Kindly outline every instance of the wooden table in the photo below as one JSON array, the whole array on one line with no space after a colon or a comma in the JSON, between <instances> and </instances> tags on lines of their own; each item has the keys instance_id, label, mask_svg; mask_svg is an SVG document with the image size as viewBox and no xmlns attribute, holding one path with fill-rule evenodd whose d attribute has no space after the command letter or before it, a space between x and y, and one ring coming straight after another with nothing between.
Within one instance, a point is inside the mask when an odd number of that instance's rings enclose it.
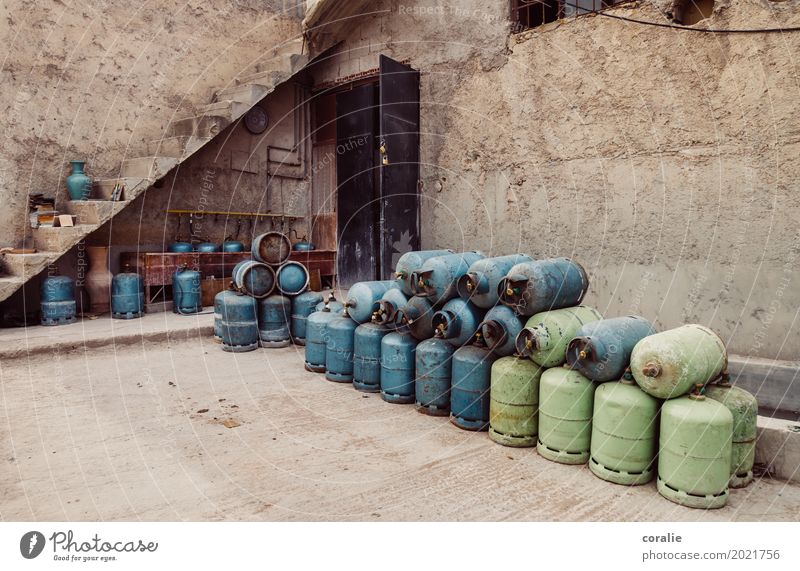
<instances>
[{"instance_id":1,"label":"wooden table","mask_svg":"<svg viewBox=\"0 0 800 571\"><path fill-rule=\"evenodd\" d=\"M172 276L178 268L185 266L189 269L199 271L202 279L219 278L229 278L235 265L242 261L251 259L251 252L234 253L216 252L158 253L147 253L125 252L120 255L120 268L130 267L130 271L138 273L142 276L145 290L145 306L153 306L167 300L165 286L172 286ZM334 277L336 273L336 252L331 250L313 250L308 252L300 251L292 251L289 260L303 264L309 272L318 271L322 277Z\"/></svg>"}]
</instances>

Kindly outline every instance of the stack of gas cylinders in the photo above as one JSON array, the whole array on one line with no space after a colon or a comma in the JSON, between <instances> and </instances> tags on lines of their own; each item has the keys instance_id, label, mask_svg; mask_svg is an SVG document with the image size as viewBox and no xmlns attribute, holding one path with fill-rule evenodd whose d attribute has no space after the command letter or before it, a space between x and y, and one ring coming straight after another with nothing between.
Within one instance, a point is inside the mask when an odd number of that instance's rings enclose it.
<instances>
[{"instance_id":1,"label":"stack of gas cylinders","mask_svg":"<svg viewBox=\"0 0 800 571\"><path fill-rule=\"evenodd\" d=\"M362 282L351 287L343 303L330 298L309 315L305 324L305 368L334 382L349 383L358 391L378 393L390 404L412 404L423 414L446 417L461 430L486 431L493 442L512 447L533 447L547 460L572 465L588 464L593 475L620 485L645 485L657 475L657 491L680 505L703 508L723 507L731 487L744 487L753 479L757 402L751 394L727 383L727 354L722 340L708 328L693 324L658 333L646 319L635 315L603 318L597 310L581 305L590 281L580 264L565 258L533 259L523 253L489 258L479 253L432 250L405 253L398 262L394 280Z\"/></svg>"},{"instance_id":2,"label":"stack of gas cylinders","mask_svg":"<svg viewBox=\"0 0 800 571\"><path fill-rule=\"evenodd\" d=\"M259 347L272 348L285 347L294 342L301 345L305 343L307 317L318 308L322 309L322 295L316 292L305 292L309 284L309 273L302 264L288 260L292 250L292 246L287 236L277 232L268 232L257 237L252 244L252 259L240 262L233 268L230 288L216 295L214 302L214 339L222 344L223 350L231 352L243 352L255 350ZM199 304L199 298L191 301L191 307L196 308ZM195 277L199 291L199 272ZM177 298L173 295L177 307L184 304L177 303Z\"/></svg>"}]
</instances>

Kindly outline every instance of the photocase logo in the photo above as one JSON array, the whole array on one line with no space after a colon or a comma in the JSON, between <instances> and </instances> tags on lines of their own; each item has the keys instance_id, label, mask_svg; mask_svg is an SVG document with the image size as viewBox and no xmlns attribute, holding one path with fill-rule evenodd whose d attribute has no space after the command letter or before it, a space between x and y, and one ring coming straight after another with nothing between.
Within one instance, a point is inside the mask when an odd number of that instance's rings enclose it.
<instances>
[{"instance_id":1,"label":"photocase logo","mask_svg":"<svg viewBox=\"0 0 800 571\"><path fill-rule=\"evenodd\" d=\"M45 539L43 533L36 531L29 531L23 535L20 541L20 551L23 557L27 559L33 559L40 555L45 546Z\"/></svg>"}]
</instances>

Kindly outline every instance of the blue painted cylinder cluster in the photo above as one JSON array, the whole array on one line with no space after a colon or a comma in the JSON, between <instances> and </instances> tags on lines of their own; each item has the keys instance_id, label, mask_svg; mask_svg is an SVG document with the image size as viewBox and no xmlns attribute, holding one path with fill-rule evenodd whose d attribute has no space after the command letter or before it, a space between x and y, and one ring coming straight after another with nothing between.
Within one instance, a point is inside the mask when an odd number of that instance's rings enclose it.
<instances>
[{"instance_id":1,"label":"blue painted cylinder cluster","mask_svg":"<svg viewBox=\"0 0 800 571\"><path fill-rule=\"evenodd\" d=\"M354 359L354 334L358 325L345 311L337 317L331 320L327 326L326 359L326 379L333 382L345 382L349 383L353 382Z\"/></svg>"},{"instance_id":2,"label":"blue painted cylinder cluster","mask_svg":"<svg viewBox=\"0 0 800 571\"><path fill-rule=\"evenodd\" d=\"M319 303L324 303L321 293L310 291L297 296L291 299L292 309L290 328L293 342L299 345L305 345L306 327L307 318L315 311Z\"/></svg>"},{"instance_id":3,"label":"blue painted cylinder cluster","mask_svg":"<svg viewBox=\"0 0 800 571\"><path fill-rule=\"evenodd\" d=\"M590 322L580 327L568 345L566 353L567 364L592 381L601 382L615 381L621 378L629 364L631 354L635 345L642 339L656 332L651 323L642 317L636 316L626 316Z\"/></svg>"},{"instance_id":4,"label":"blue painted cylinder cluster","mask_svg":"<svg viewBox=\"0 0 800 571\"><path fill-rule=\"evenodd\" d=\"M410 298L407 304L398 311L395 321L398 331L409 333L418 340L424 340L433 336L434 332L432 317L436 311L430 301L424 297L415 296Z\"/></svg>"},{"instance_id":5,"label":"blue painted cylinder cluster","mask_svg":"<svg viewBox=\"0 0 800 571\"><path fill-rule=\"evenodd\" d=\"M194 249L195 251L203 253L216 252L220 252L220 247L218 244L209 242L203 242L196 245Z\"/></svg>"},{"instance_id":6,"label":"blue painted cylinder cluster","mask_svg":"<svg viewBox=\"0 0 800 571\"><path fill-rule=\"evenodd\" d=\"M142 277L136 273L125 272L113 276L111 287L111 306L112 318L123 319L130 319L142 317L144 310L144 287Z\"/></svg>"},{"instance_id":7,"label":"blue painted cylinder cluster","mask_svg":"<svg viewBox=\"0 0 800 571\"><path fill-rule=\"evenodd\" d=\"M372 322L389 326L394 328L398 315L398 311L408 303L408 297L400 288L394 287L385 292L380 299L373 304L371 318Z\"/></svg>"},{"instance_id":8,"label":"blue painted cylinder cluster","mask_svg":"<svg viewBox=\"0 0 800 571\"><path fill-rule=\"evenodd\" d=\"M41 319L41 325L52 326L70 324L76 321L75 285L72 279L66 276L49 276L42 281L40 293Z\"/></svg>"},{"instance_id":9,"label":"blue painted cylinder cluster","mask_svg":"<svg viewBox=\"0 0 800 571\"><path fill-rule=\"evenodd\" d=\"M453 424L465 430L480 431L488 430L489 421L491 368L493 363L498 357L485 348L472 345L457 349L452 358L450 404L451 412L450 419Z\"/></svg>"},{"instance_id":10,"label":"blue painted cylinder cluster","mask_svg":"<svg viewBox=\"0 0 800 571\"><path fill-rule=\"evenodd\" d=\"M237 293L231 290L225 290L215 295L213 308L214 312L213 337L215 342L222 343L221 323L222 319L222 308L225 302L226 297L238 295Z\"/></svg>"},{"instance_id":11,"label":"blue painted cylinder cluster","mask_svg":"<svg viewBox=\"0 0 800 571\"><path fill-rule=\"evenodd\" d=\"M381 344L381 376L380 383L382 400L395 404L409 404L415 401L415 350L418 342L411 334L396 332L392 332L383 337Z\"/></svg>"},{"instance_id":12,"label":"blue painted cylinder cluster","mask_svg":"<svg viewBox=\"0 0 800 571\"><path fill-rule=\"evenodd\" d=\"M173 299L173 312L180 314L192 314L200 312L202 308L201 289L201 277L200 272L181 268L176 271L172 277Z\"/></svg>"},{"instance_id":13,"label":"blue painted cylinder cluster","mask_svg":"<svg viewBox=\"0 0 800 571\"><path fill-rule=\"evenodd\" d=\"M497 305L499 301L498 287L501 281L515 265L532 261L532 257L522 254L513 254L504 256L481 259L473 263L469 268L468 272L457 281L457 292L462 299L470 301L478 307L488 309Z\"/></svg>"},{"instance_id":14,"label":"blue painted cylinder cluster","mask_svg":"<svg viewBox=\"0 0 800 571\"><path fill-rule=\"evenodd\" d=\"M415 360L416 371L415 386L415 401L416 407L420 412L434 416L448 416L450 411L451 359L455 350L454 346L449 342L439 338L433 338L420 342L417 346Z\"/></svg>"},{"instance_id":15,"label":"blue painted cylinder cluster","mask_svg":"<svg viewBox=\"0 0 800 571\"><path fill-rule=\"evenodd\" d=\"M289 323L291 314L291 300L287 297L276 294L258 301L258 330L261 347L270 348L286 347L291 343L291 339Z\"/></svg>"},{"instance_id":16,"label":"blue painted cylinder cluster","mask_svg":"<svg viewBox=\"0 0 800 571\"><path fill-rule=\"evenodd\" d=\"M231 352L244 352L256 350L259 344L258 302L252 297L231 292L232 294L221 298L220 315L221 315L219 328L223 351Z\"/></svg>"},{"instance_id":17,"label":"blue painted cylinder cluster","mask_svg":"<svg viewBox=\"0 0 800 571\"><path fill-rule=\"evenodd\" d=\"M428 258L424 263L421 268L412 274L411 286L415 295L427 297L432 304L440 305L457 296L457 281L466 274L473 263L484 258L482 254L475 252L466 252Z\"/></svg>"},{"instance_id":18,"label":"blue painted cylinder cluster","mask_svg":"<svg viewBox=\"0 0 800 571\"><path fill-rule=\"evenodd\" d=\"M388 290L397 288L397 283L391 280L385 280L383 281L371 281L359 282L355 284L349 289L345 304L351 317L359 323L364 323L370 321L374 305Z\"/></svg>"},{"instance_id":19,"label":"blue painted cylinder cluster","mask_svg":"<svg viewBox=\"0 0 800 571\"><path fill-rule=\"evenodd\" d=\"M395 278L399 288L405 295L410 296L414 295L414 289L411 282L412 275L420 269L429 258L455 253L451 250L447 249L442 250L436 250L414 251L404 253L399 259L396 265L395 272Z\"/></svg>"},{"instance_id":20,"label":"blue painted cylinder cluster","mask_svg":"<svg viewBox=\"0 0 800 571\"><path fill-rule=\"evenodd\" d=\"M499 356L510 356L516 351L515 341L518 334L522 331L524 323L521 317L517 315L512 308L504 305L497 305L487 312L480 327L481 334L488 348L495 354Z\"/></svg>"},{"instance_id":21,"label":"blue painted cylinder cluster","mask_svg":"<svg viewBox=\"0 0 800 571\"><path fill-rule=\"evenodd\" d=\"M575 306L580 304L588 288L588 277L581 265L566 258L553 258L518 264L511 268L507 276L502 279L498 287L501 302L511 307L520 315L530 316L543 311Z\"/></svg>"},{"instance_id":22,"label":"blue painted cylinder cluster","mask_svg":"<svg viewBox=\"0 0 800 571\"><path fill-rule=\"evenodd\" d=\"M192 244L188 242L177 241L172 243L168 247L168 252L173 253L185 253L192 252L193 250Z\"/></svg>"},{"instance_id":23,"label":"blue painted cylinder cluster","mask_svg":"<svg viewBox=\"0 0 800 571\"><path fill-rule=\"evenodd\" d=\"M322 309L315 312L310 315L306 323L305 366L306 369L312 372L324 373L326 369L327 325L341 313L341 309L334 310L330 304L325 304Z\"/></svg>"},{"instance_id":24,"label":"blue painted cylinder cluster","mask_svg":"<svg viewBox=\"0 0 800 571\"><path fill-rule=\"evenodd\" d=\"M433 315L432 322L436 336L446 340L455 347L459 347L465 344L474 337L486 312L473 304L460 298L454 298L447 302L442 309Z\"/></svg>"},{"instance_id":25,"label":"blue painted cylinder cluster","mask_svg":"<svg viewBox=\"0 0 800 571\"><path fill-rule=\"evenodd\" d=\"M355 331L354 336L353 365L353 385L356 390L373 393L380 392L381 364L381 342L384 337L391 332L390 328L384 325L373 323L366 323L358 326Z\"/></svg>"},{"instance_id":26,"label":"blue painted cylinder cluster","mask_svg":"<svg viewBox=\"0 0 800 571\"><path fill-rule=\"evenodd\" d=\"M261 262L251 260L247 260L238 263L233 269L232 274L232 280L235 288L240 291L255 298L260 299L268 297L274 290L276 280L274 270L266 264Z\"/></svg>"},{"instance_id":27,"label":"blue painted cylinder cluster","mask_svg":"<svg viewBox=\"0 0 800 571\"><path fill-rule=\"evenodd\" d=\"M298 295L307 289L310 279L309 274L305 266L297 262L286 262L277 269L275 276L278 290L285 295Z\"/></svg>"}]
</instances>

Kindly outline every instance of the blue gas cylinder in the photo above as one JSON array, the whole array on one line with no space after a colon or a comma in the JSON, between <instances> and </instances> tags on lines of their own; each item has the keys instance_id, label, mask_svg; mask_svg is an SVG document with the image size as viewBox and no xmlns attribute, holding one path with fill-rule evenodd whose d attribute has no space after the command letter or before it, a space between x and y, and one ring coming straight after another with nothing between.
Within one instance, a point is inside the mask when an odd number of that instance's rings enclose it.
<instances>
[{"instance_id":1,"label":"blue gas cylinder","mask_svg":"<svg viewBox=\"0 0 800 571\"><path fill-rule=\"evenodd\" d=\"M41 283L41 325L53 326L74 323L76 319L75 285L72 279L66 276L48 276Z\"/></svg>"},{"instance_id":2,"label":"blue gas cylinder","mask_svg":"<svg viewBox=\"0 0 800 571\"><path fill-rule=\"evenodd\" d=\"M626 316L595 321L582 325L567 346L566 359L568 365L589 379L598 382L606 382L620 379L630 363L630 356L635 345L642 339L656 332L651 323L642 317L636 316Z\"/></svg>"},{"instance_id":3,"label":"blue gas cylinder","mask_svg":"<svg viewBox=\"0 0 800 571\"><path fill-rule=\"evenodd\" d=\"M334 319L341 313L342 309L332 309L332 304L326 304L321 309L311 314L307 320L306 325L305 368L311 372L324 373L326 369L327 326L330 321Z\"/></svg>"},{"instance_id":4,"label":"blue gas cylinder","mask_svg":"<svg viewBox=\"0 0 800 571\"><path fill-rule=\"evenodd\" d=\"M222 317L222 308L225 302L225 298L229 296L234 296L238 294L231 289L225 290L215 295L213 308L214 310L213 340L218 343L222 343L221 323Z\"/></svg>"},{"instance_id":5,"label":"blue gas cylinder","mask_svg":"<svg viewBox=\"0 0 800 571\"><path fill-rule=\"evenodd\" d=\"M220 310L221 318L219 327L223 350L230 352L243 352L252 351L258 348L259 334L257 301L252 297L231 292L233 294L221 297L221 305Z\"/></svg>"},{"instance_id":6,"label":"blue gas cylinder","mask_svg":"<svg viewBox=\"0 0 800 571\"><path fill-rule=\"evenodd\" d=\"M414 290L410 281L413 273L420 269L426 260L430 258L454 253L453 250L446 249L438 250L411 251L403 254L398 261L395 270L395 279L399 288L406 296L410 296L414 295Z\"/></svg>"},{"instance_id":7,"label":"blue gas cylinder","mask_svg":"<svg viewBox=\"0 0 800 571\"><path fill-rule=\"evenodd\" d=\"M512 267L518 264L532 261L532 257L522 254L513 254L504 256L481 259L473 263L469 268L468 272L457 281L457 290L460 297L473 303L478 307L488 309L497 305L499 301L498 287L500 283Z\"/></svg>"},{"instance_id":8,"label":"blue gas cylinder","mask_svg":"<svg viewBox=\"0 0 800 571\"><path fill-rule=\"evenodd\" d=\"M231 240L225 240L222 245L222 252L229 253L239 253L244 252L245 248L243 243L239 241Z\"/></svg>"},{"instance_id":9,"label":"blue gas cylinder","mask_svg":"<svg viewBox=\"0 0 800 571\"><path fill-rule=\"evenodd\" d=\"M358 324L352 319L345 310L342 314L330 321L327 326L326 361L326 379L333 382L352 383L353 377L354 334Z\"/></svg>"},{"instance_id":10,"label":"blue gas cylinder","mask_svg":"<svg viewBox=\"0 0 800 571\"><path fill-rule=\"evenodd\" d=\"M306 322L308 317L315 311L317 306L324 301L321 293L310 291L291 298L292 310L290 328L294 344L305 345L306 327Z\"/></svg>"},{"instance_id":11,"label":"blue gas cylinder","mask_svg":"<svg viewBox=\"0 0 800 571\"><path fill-rule=\"evenodd\" d=\"M456 347L462 346L474 337L484 316L486 311L477 307L473 304L460 298L454 298L447 302L442 309L435 313L432 319L435 335L446 340Z\"/></svg>"},{"instance_id":12,"label":"blue gas cylinder","mask_svg":"<svg viewBox=\"0 0 800 571\"><path fill-rule=\"evenodd\" d=\"M201 242L194 247L195 251L203 253L218 252L220 251L220 247L218 244L209 242Z\"/></svg>"},{"instance_id":13,"label":"blue gas cylinder","mask_svg":"<svg viewBox=\"0 0 800 571\"><path fill-rule=\"evenodd\" d=\"M197 271L180 268L172 275L173 301L173 312L180 314L191 314L200 312L202 308L201 293L201 274Z\"/></svg>"},{"instance_id":14,"label":"blue gas cylinder","mask_svg":"<svg viewBox=\"0 0 800 571\"><path fill-rule=\"evenodd\" d=\"M388 290L384 293L380 299L373 304L371 319L373 323L382 324L391 327L395 327L399 309L405 306L408 301L408 296L400 289L396 287Z\"/></svg>"},{"instance_id":15,"label":"blue gas cylinder","mask_svg":"<svg viewBox=\"0 0 800 571\"><path fill-rule=\"evenodd\" d=\"M449 416L450 410L451 359L455 350L454 346L446 340L439 338L433 338L420 342L417 346L415 354L416 373L415 384L415 404L418 411L433 416Z\"/></svg>"},{"instance_id":16,"label":"blue gas cylinder","mask_svg":"<svg viewBox=\"0 0 800 571\"><path fill-rule=\"evenodd\" d=\"M381 376L380 383L382 400L396 404L409 404L414 402L415 396L414 378L415 374L415 351L418 341L408 333L392 332L382 338L381 345Z\"/></svg>"},{"instance_id":17,"label":"blue gas cylinder","mask_svg":"<svg viewBox=\"0 0 800 571\"><path fill-rule=\"evenodd\" d=\"M489 424L491 371L492 365L498 357L485 348L473 345L462 347L456 350L452 358L450 403L451 413L450 418L451 422L460 428L467 430L480 431L488 430Z\"/></svg>"},{"instance_id":18,"label":"blue gas cylinder","mask_svg":"<svg viewBox=\"0 0 800 571\"><path fill-rule=\"evenodd\" d=\"M291 300L287 297L275 294L259 301L258 322L260 345L265 348L277 348L289 346L291 342L289 323L291 314Z\"/></svg>"},{"instance_id":19,"label":"blue gas cylinder","mask_svg":"<svg viewBox=\"0 0 800 571\"><path fill-rule=\"evenodd\" d=\"M381 342L384 337L391 332L390 328L384 325L373 323L366 323L358 326L355 331L354 336L353 365L353 384L355 389L364 392L376 393L380 391L381 361Z\"/></svg>"},{"instance_id":20,"label":"blue gas cylinder","mask_svg":"<svg viewBox=\"0 0 800 571\"><path fill-rule=\"evenodd\" d=\"M274 271L269 265L261 262L250 260L246 260L240 262L235 265L232 271L232 280L235 288L241 292L256 298L260 299L268 297L273 291L275 287L276 279Z\"/></svg>"},{"instance_id":21,"label":"blue gas cylinder","mask_svg":"<svg viewBox=\"0 0 800 571\"><path fill-rule=\"evenodd\" d=\"M515 351L515 341L518 334L522 331L524 323L521 317L516 314L512 308L504 305L497 305L487 312L480 327L481 334L488 348L495 354L499 356L511 356Z\"/></svg>"},{"instance_id":22,"label":"blue gas cylinder","mask_svg":"<svg viewBox=\"0 0 800 571\"><path fill-rule=\"evenodd\" d=\"M391 280L384 281L371 281L359 282L350 287L345 304L351 317L359 323L365 323L371 320L374 305L388 290L397 288L397 283Z\"/></svg>"},{"instance_id":23,"label":"blue gas cylinder","mask_svg":"<svg viewBox=\"0 0 800 571\"><path fill-rule=\"evenodd\" d=\"M404 332L408 332L418 340L424 340L433 336L434 332L432 320L435 310L430 301L424 297L415 296L410 298L407 304L398 310L395 321L398 331Z\"/></svg>"},{"instance_id":24,"label":"blue gas cylinder","mask_svg":"<svg viewBox=\"0 0 800 571\"><path fill-rule=\"evenodd\" d=\"M553 258L528 262L515 265L501 281L498 287L501 302L511 307L520 315L529 316L544 311L576 306L580 304L588 288L589 282L587 274L581 265L566 258Z\"/></svg>"},{"instance_id":25,"label":"blue gas cylinder","mask_svg":"<svg viewBox=\"0 0 800 571\"><path fill-rule=\"evenodd\" d=\"M188 242L177 241L172 243L168 247L168 252L173 253L185 253L192 252L193 250L192 244Z\"/></svg>"},{"instance_id":26,"label":"blue gas cylinder","mask_svg":"<svg viewBox=\"0 0 800 571\"><path fill-rule=\"evenodd\" d=\"M111 310L113 318L122 319L130 319L142 317L144 309L144 289L142 277L136 273L125 272L115 275L112 280L111 291Z\"/></svg>"},{"instance_id":27,"label":"blue gas cylinder","mask_svg":"<svg viewBox=\"0 0 800 571\"><path fill-rule=\"evenodd\" d=\"M285 263L279 267L276 273L277 288L282 294L291 296L300 294L308 287L310 279L309 273L305 266L297 262L291 261Z\"/></svg>"},{"instance_id":28,"label":"blue gas cylinder","mask_svg":"<svg viewBox=\"0 0 800 571\"><path fill-rule=\"evenodd\" d=\"M475 251L434 257L425 261L421 268L412 274L411 286L415 295L427 297L432 304L439 305L457 296L457 281L468 272L470 266L477 261L485 257Z\"/></svg>"}]
</instances>

